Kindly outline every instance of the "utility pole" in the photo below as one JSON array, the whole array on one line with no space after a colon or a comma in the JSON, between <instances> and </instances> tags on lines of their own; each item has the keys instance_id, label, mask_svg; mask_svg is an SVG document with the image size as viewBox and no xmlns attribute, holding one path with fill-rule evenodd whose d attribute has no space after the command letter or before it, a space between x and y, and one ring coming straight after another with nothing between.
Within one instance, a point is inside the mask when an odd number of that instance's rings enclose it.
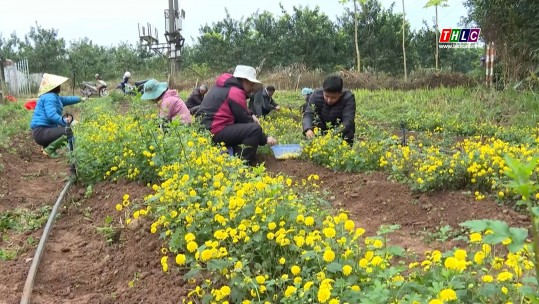
<instances>
[{"instance_id":1,"label":"utility pole","mask_svg":"<svg viewBox=\"0 0 539 304\"><path fill-rule=\"evenodd\" d=\"M169 0L169 9L165 11L165 18L169 17L168 18L168 29L165 33L165 36L170 46L169 55L170 68L169 73L169 77L168 81L171 88L175 85L175 80L179 66L180 54L180 50L183 45L184 40L180 32L181 28L181 24L178 5L178 0ZM180 46L178 45L178 41L182 41Z\"/></svg>"},{"instance_id":2,"label":"utility pole","mask_svg":"<svg viewBox=\"0 0 539 304\"><path fill-rule=\"evenodd\" d=\"M165 25L165 33L166 43L159 43L158 33L156 28L152 28L151 24L147 24L147 27L139 25L139 38L142 45L148 47L157 53L168 59L169 63L169 87L174 87L176 77L180 67L181 51L184 44L185 40L181 33L182 27L182 22L185 18L185 11L179 9L178 0L168 0L168 9L164 9Z\"/></svg>"}]
</instances>

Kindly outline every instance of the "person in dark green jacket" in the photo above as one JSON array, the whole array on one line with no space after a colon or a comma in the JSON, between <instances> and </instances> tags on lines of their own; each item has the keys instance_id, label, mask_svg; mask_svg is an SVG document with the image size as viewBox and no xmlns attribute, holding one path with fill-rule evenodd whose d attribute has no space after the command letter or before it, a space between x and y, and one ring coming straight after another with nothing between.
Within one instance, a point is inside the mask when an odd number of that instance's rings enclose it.
<instances>
[{"instance_id":1,"label":"person in dark green jacket","mask_svg":"<svg viewBox=\"0 0 539 304\"><path fill-rule=\"evenodd\" d=\"M274 86L269 86L264 89L261 89L254 93L250 98L249 105L249 109L252 113L258 117L262 117L268 115L271 111L275 110L279 111L280 107L275 101L272 96L276 90Z\"/></svg>"}]
</instances>

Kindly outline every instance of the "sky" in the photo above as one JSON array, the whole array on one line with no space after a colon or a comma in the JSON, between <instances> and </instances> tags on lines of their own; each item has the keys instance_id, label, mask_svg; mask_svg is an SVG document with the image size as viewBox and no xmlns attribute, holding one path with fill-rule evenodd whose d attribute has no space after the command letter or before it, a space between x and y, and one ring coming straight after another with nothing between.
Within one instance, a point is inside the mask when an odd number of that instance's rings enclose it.
<instances>
[{"instance_id":1,"label":"sky","mask_svg":"<svg viewBox=\"0 0 539 304\"><path fill-rule=\"evenodd\" d=\"M71 1L67 0L0 0L0 35L6 39L13 31L22 39L36 23L44 29L58 29L58 36L65 39L67 43L87 37L96 44L104 46L113 46L123 42L134 44L139 40L138 24L145 25L149 23L159 32L159 40L164 42L165 23L164 10L168 8L168 0L130 0L126 1L112 0ZM294 6L307 6L313 8L318 5L333 21L342 14L344 9L339 0L285 0L281 1L231 0L222 1L216 0L179 0L179 7L185 11L182 34L186 39L186 44L193 44L202 25L224 20L226 7L234 19L250 16L258 10L262 11L266 10L278 16L282 14L278 2L282 2L285 9L291 13ZM413 29L421 28L424 19L430 24L434 24L435 7L424 8L425 0L405 0L406 18ZM439 8L439 28L457 27L462 16L468 14L461 0L448 0L448 7ZM394 11L402 13L402 1L396 1ZM388 9L395 0L381 0L383 6Z\"/></svg>"}]
</instances>

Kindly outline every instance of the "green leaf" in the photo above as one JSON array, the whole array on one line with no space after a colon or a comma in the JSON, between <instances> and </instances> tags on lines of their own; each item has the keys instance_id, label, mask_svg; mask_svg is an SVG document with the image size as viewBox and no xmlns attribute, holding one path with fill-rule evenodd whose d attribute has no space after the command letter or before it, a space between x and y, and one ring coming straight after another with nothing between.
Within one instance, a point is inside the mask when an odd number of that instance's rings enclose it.
<instances>
[{"instance_id":1,"label":"green leaf","mask_svg":"<svg viewBox=\"0 0 539 304\"><path fill-rule=\"evenodd\" d=\"M507 246L508 250L513 253L518 252L523 247L524 243L521 243L513 242L508 245Z\"/></svg>"},{"instance_id":2,"label":"green leaf","mask_svg":"<svg viewBox=\"0 0 539 304\"><path fill-rule=\"evenodd\" d=\"M528 237L528 230L524 228L520 228L512 227L509 229L510 235L510 237L513 243L517 242L524 243Z\"/></svg>"},{"instance_id":3,"label":"green leaf","mask_svg":"<svg viewBox=\"0 0 539 304\"><path fill-rule=\"evenodd\" d=\"M495 235L508 237L509 235L509 225L505 222L495 220L497 221L491 221L489 227L494 233Z\"/></svg>"},{"instance_id":4,"label":"green leaf","mask_svg":"<svg viewBox=\"0 0 539 304\"><path fill-rule=\"evenodd\" d=\"M326 266L326 269L328 272L335 273L342 271L342 265L336 262L332 262Z\"/></svg>"},{"instance_id":5,"label":"green leaf","mask_svg":"<svg viewBox=\"0 0 539 304\"><path fill-rule=\"evenodd\" d=\"M380 226L378 232L377 230L377 235L383 235L391 233L396 231L400 229L401 227L400 225L396 224L394 225L382 225Z\"/></svg>"},{"instance_id":6,"label":"green leaf","mask_svg":"<svg viewBox=\"0 0 539 304\"><path fill-rule=\"evenodd\" d=\"M537 292L535 288L533 288L530 286L521 286L519 289L520 293L525 296L537 296Z\"/></svg>"},{"instance_id":7,"label":"green leaf","mask_svg":"<svg viewBox=\"0 0 539 304\"><path fill-rule=\"evenodd\" d=\"M399 246L391 246L389 247L388 248L388 252L394 256L398 256L401 257L405 255L405 249Z\"/></svg>"},{"instance_id":8,"label":"green leaf","mask_svg":"<svg viewBox=\"0 0 539 304\"><path fill-rule=\"evenodd\" d=\"M207 264L207 266L208 270L213 271L219 271L223 269L228 267L230 263L226 260L221 259L218 259L214 260L210 260Z\"/></svg>"},{"instance_id":9,"label":"green leaf","mask_svg":"<svg viewBox=\"0 0 539 304\"><path fill-rule=\"evenodd\" d=\"M108 224L112 223L113 219L112 216L108 215L110 216L107 216L104 220L105 225L110 225Z\"/></svg>"},{"instance_id":10,"label":"green leaf","mask_svg":"<svg viewBox=\"0 0 539 304\"><path fill-rule=\"evenodd\" d=\"M539 286L538 280L538 278L531 276L527 276L529 277L525 277L522 279L522 283L529 285Z\"/></svg>"},{"instance_id":11,"label":"green leaf","mask_svg":"<svg viewBox=\"0 0 539 304\"><path fill-rule=\"evenodd\" d=\"M207 294L203 296L202 299L203 303L208 303L212 300L213 296L211 294Z\"/></svg>"},{"instance_id":12,"label":"green leaf","mask_svg":"<svg viewBox=\"0 0 539 304\"><path fill-rule=\"evenodd\" d=\"M307 252L301 256L304 259L311 259L317 257L317 255L314 251L311 251Z\"/></svg>"},{"instance_id":13,"label":"green leaf","mask_svg":"<svg viewBox=\"0 0 539 304\"><path fill-rule=\"evenodd\" d=\"M485 235L483 239L484 243L491 244L496 244L500 243L506 239L507 239L507 236L503 235L489 234L487 235Z\"/></svg>"},{"instance_id":14,"label":"green leaf","mask_svg":"<svg viewBox=\"0 0 539 304\"><path fill-rule=\"evenodd\" d=\"M486 297L490 297L494 295L498 292L499 289L498 288L495 284L489 283L487 283L480 287L479 291L481 295L485 296Z\"/></svg>"},{"instance_id":15,"label":"green leaf","mask_svg":"<svg viewBox=\"0 0 539 304\"><path fill-rule=\"evenodd\" d=\"M244 289L236 288L232 288L231 294L230 296L232 301L230 302L235 303L241 303L244 299L246 294L245 293Z\"/></svg>"},{"instance_id":16,"label":"green leaf","mask_svg":"<svg viewBox=\"0 0 539 304\"><path fill-rule=\"evenodd\" d=\"M259 232L258 234L255 234L252 238L253 241L257 243L260 243L262 240L262 236Z\"/></svg>"},{"instance_id":17,"label":"green leaf","mask_svg":"<svg viewBox=\"0 0 539 304\"><path fill-rule=\"evenodd\" d=\"M183 236L185 232L183 229L176 229L174 233L172 235L169 242L169 247L172 248L180 248L181 246L184 242Z\"/></svg>"},{"instance_id":18,"label":"green leaf","mask_svg":"<svg viewBox=\"0 0 539 304\"><path fill-rule=\"evenodd\" d=\"M490 220L470 220L459 224L459 225L467 228L473 232L482 232L486 230L490 222Z\"/></svg>"},{"instance_id":19,"label":"green leaf","mask_svg":"<svg viewBox=\"0 0 539 304\"><path fill-rule=\"evenodd\" d=\"M535 217L539 217L539 207L532 207L531 209L532 213Z\"/></svg>"},{"instance_id":20,"label":"green leaf","mask_svg":"<svg viewBox=\"0 0 539 304\"><path fill-rule=\"evenodd\" d=\"M184 275L185 279L187 279L188 280L193 278L199 274L200 270L199 268L192 268L191 270Z\"/></svg>"},{"instance_id":21,"label":"green leaf","mask_svg":"<svg viewBox=\"0 0 539 304\"><path fill-rule=\"evenodd\" d=\"M456 280L452 281L452 288L456 289L454 290L461 289L465 289L466 286L464 282L460 280Z\"/></svg>"}]
</instances>

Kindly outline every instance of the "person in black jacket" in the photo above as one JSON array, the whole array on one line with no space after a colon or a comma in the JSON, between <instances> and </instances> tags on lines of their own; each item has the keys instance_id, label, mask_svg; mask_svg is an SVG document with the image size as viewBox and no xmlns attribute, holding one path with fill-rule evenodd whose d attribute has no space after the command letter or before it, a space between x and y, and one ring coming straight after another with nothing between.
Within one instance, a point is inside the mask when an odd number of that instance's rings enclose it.
<instances>
[{"instance_id":1,"label":"person in black jacket","mask_svg":"<svg viewBox=\"0 0 539 304\"><path fill-rule=\"evenodd\" d=\"M269 86L264 89L261 89L254 93L250 98L249 105L249 109L252 113L258 117L267 116L271 111L276 110L280 110L280 106L275 102L272 96L276 90L274 86Z\"/></svg>"},{"instance_id":2,"label":"person in black jacket","mask_svg":"<svg viewBox=\"0 0 539 304\"><path fill-rule=\"evenodd\" d=\"M342 124L343 126L340 132L344 139L351 145L353 141L355 133L355 120L356 104L354 94L348 90L343 90L343 79L339 76L333 75L326 78L323 83L323 88L315 91L310 97L305 111L303 115L303 132L307 138L312 139L314 136L313 128L317 127L326 132L328 123L332 127L336 127Z\"/></svg>"},{"instance_id":3,"label":"person in black jacket","mask_svg":"<svg viewBox=\"0 0 539 304\"><path fill-rule=\"evenodd\" d=\"M208 91L208 89L206 85L202 84L197 88L195 88L189 96L186 101L186 105L192 115L195 115L199 108L205 95Z\"/></svg>"}]
</instances>

